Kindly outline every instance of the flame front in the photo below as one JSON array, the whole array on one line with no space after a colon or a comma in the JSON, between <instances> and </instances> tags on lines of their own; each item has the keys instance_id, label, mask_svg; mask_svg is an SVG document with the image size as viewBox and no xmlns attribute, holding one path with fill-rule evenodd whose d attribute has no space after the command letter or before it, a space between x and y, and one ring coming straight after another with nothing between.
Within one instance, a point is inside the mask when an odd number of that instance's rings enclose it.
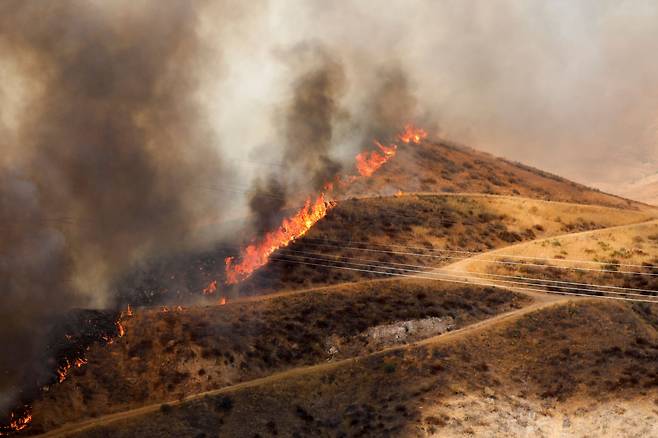
<instances>
[{"instance_id":1,"label":"flame front","mask_svg":"<svg viewBox=\"0 0 658 438\"><path fill-rule=\"evenodd\" d=\"M395 156L397 149L397 145L393 144L387 147L375 140L374 143L380 150L381 154L375 151L359 153L356 157L356 166L360 176L369 177L385 163L390 159Z\"/></svg>"},{"instance_id":2,"label":"flame front","mask_svg":"<svg viewBox=\"0 0 658 438\"><path fill-rule=\"evenodd\" d=\"M351 175L337 177L335 181L326 183L324 187L325 191L317 196L314 202L308 197L304 206L291 217L284 219L281 225L275 230L267 233L259 242L250 244L241 251L239 261L232 257L226 257L225 262L226 284L230 285L238 283L246 279L257 269L267 264L271 255L280 248L286 247L293 241L305 235L313 225L323 218L336 202L328 200L336 182L341 189L346 188L360 177L369 177L388 161L396 155L398 146L394 144L386 146L375 139L374 143L380 151L361 152L355 158L356 166L359 176ZM401 142L418 144L427 137L427 132L408 123L397 137ZM215 279L202 291L207 295L212 294L217 288Z\"/></svg>"},{"instance_id":3,"label":"flame front","mask_svg":"<svg viewBox=\"0 0 658 438\"><path fill-rule=\"evenodd\" d=\"M267 264L270 255L280 248L286 246L294 240L302 236L318 221L325 216L334 203L330 201L325 201L325 194L321 193L313 203L310 198L307 199L303 208L290 218L284 219L282 224L274 231L267 233L259 243L249 245L242 251L240 263L235 263L233 256L225 259L226 267L226 284L235 284L249 277L253 271Z\"/></svg>"},{"instance_id":4,"label":"flame front","mask_svg":"<svg viewBox=\"0 0 658 438\"><path fill-rule=\"evenodd\" d=\"M217 290L218 286L217 285L217 280L213 280L207 287L203 289L203 294L206 295L210 295L214 294Z\"/></svg>"},{"instance_id":5,"label":"flame front","mask_svg":"<svg viewBox=\"0 0 658 438\"><path fill-rule=\"evenodd\" d=\"M83 358L77 358L72 364L67 359L66 363L57 370L58 378L59 383L61 383L67 378L70 371L73 367L79 368L83 366L89 362Z\"/></svg>"},{"instance_id":6,"label":"flame front","mask_svg":"<svg viewBox=\"0 0 658 438\"><path fill-rule=\"evenodd\" d=\"M32 420L31 408L29 406L25 406L24 411L22 415L18 416L13 412L10 415L9 424L4 426L0 427L0 436L8 435L17 432L24 430L28 427Z\"/></svg>"}]
</instances>

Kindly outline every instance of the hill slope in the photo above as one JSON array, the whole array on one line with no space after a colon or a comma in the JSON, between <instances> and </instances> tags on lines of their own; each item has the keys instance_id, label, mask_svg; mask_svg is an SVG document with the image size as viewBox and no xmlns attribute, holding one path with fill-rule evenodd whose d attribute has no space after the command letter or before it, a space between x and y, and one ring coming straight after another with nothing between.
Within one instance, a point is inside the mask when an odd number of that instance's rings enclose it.
<instances>
[{"instance_id":1,"label":"hill slope","mask_svg":"<svg viewBox=\"0 0 658 438\"><path fill-rule=\"evenodd\" d=\"M654 205L658 205L658 174L654 174L619 189L619 194L628 198Z\"/></svg>"},{"instance_id":2,"label":"hill slope","mask_svg":"<svg viewBox=\"0 0 658 438\"><path fill-rule=\"evenodd\" d=\"M446 336L430 343L372 355L332 367L326 366L219 393L86 430L83 436L157 436L165 431L175 431L179 434L218 433L236 437L250 434L292 436L455 436L545 435L559 431L564 435L650 436L656 433L658 393L658 314L645 306L583 300L572 302L567 300L488 325L462 336Z\"/></svg>"},{"instance_id":3,"label":"hill slope","mask_svg":"<svg viewBox=\"0 0 658 438\"><path fill-rule=\"evenodd\" d=\"M377 335L385 337L388 329L383 326L401 321L418 321L422 324L434 323L411 340L436 334L450 327L457 328L527 304L528 298L512 292L475 286L460 286L424 280L366 282L283 295L221 306L195 307L165 312L154 309L138 309L134 316L123 321L127 334L108 346L95 346L88 353L86 366L74 370L66 381L52 387L34 406L34 430L48 429L66 422L128 409L156 402L165 402L191 394L232 385L289 369L349 357L384 348L395 343L395 338L383 344L367 334L372 328L382 327Z\"/></svg>"},{"instance_id":4,"label":"hill slope","mask_svg":"<svg viewBox=\"0 0 658 438\"><path fill-rule=\"evenodd\" d=\"M463 192L514 195L540 199L629 208L638 208L639 203L599 191L546 172L518 163L495 157L489 154L445 141L424 141L419 144L403 144L399 147L397 156L388 162L371 178L353 186L351 193L357 196L366 193L376 193L384 195L392 195L398 191L409 192Z\"/></svg>"}]
</instances>

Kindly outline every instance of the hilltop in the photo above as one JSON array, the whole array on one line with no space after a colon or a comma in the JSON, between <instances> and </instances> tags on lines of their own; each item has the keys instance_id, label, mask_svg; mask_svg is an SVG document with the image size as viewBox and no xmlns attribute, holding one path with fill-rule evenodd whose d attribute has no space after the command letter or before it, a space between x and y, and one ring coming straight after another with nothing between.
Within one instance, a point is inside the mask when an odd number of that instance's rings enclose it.
<instances>
[{"instance_id":1,"label":"hilltop","mask_svg":"<svg viewBox=\"0 0 658 438\"><path fill-rule=\"evenodd\" d=\"M398 148L397 156L384 165L373 177L355 185L352 190L353 195L372 193L392 195L398 192L446 192L512 195L538 199L608 206L622 208L641 208L640 203L609 194L568 180L559 176L516 162L512 162L481 151L447 141L423 141L419 145L403 144Z\"/></svg>"}]
</instances>

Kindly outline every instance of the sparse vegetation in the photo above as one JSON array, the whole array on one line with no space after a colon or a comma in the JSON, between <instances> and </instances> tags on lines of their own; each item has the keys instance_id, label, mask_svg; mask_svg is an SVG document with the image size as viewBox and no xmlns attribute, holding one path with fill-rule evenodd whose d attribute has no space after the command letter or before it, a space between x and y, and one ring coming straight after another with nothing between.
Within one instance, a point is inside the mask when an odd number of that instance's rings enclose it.
<instances>
[{"instance_id":1,"label":"sparse vegetation","mask_svg":"<svg viewBox=\"0 0 658 438\"><path fill-rule=\"evenodd\" d=\"M193 411L211 425L221 421L221 433L240 436L250 433L267 434L269 422L276 422L277 432L285 436L365 435L369 436L408 435L422 425L432 431L446 434L469 433L475 435L489 424L476 416L499 415L491 406L507 406L519 399L525 400L522 410L535 401L550 417L567 400L602 401L613 393L620 397L631 398L655 392L658 387L657 332L658 316L648 307L606 302L581 301L547 308L479 334L447 343L421 346L369 356L333 369L324 369L234 392L235 408L228 414L216 414L211 400L191 402L166 418L152 415L92 431L87 435L93 437L110 433L114 436L140 435L164 422L173 430L191 427L183 412ZM464 405L477 394L476 402L470 405L469 415L460 418L455 404ZM245 413L256 411L260 421L244 424ZM196 426L195 432L206 432L205 426ZM486 400L495 400L495 405L486 404Z\"/></svg>"},{"instance_id":2,"label":"sparse vegetation","mask_svg":"<svg viewBox=\"0 0 658 438\"><path fill-rule=\"evenodd\" d=\"M325 362L330 356L325 342L331 335L346 338L357 335L370 327L394 322L433 317L451 317L459 327L526 304L528 299L517 294L496 289L473 286L459 286L424 280L392 280L359 283L251 302L230 304L225 306L191 308L181 312L167 312L136 310L136 316L127 322L127 335L109 348L99 348L90 352L88 364L73 385L66 382L53 388L35 407L35 421L47 427L83 416L91 406L101 414L149 403L165 401L191 393L217 388L291 368ZM75 404L71 395L82 389L87 395L85 407ZM227 411L234 405L230 398L217 400L216 409ZM396 365L392 363L389 367L392 374Z\"/></svg>"}]
</instances>

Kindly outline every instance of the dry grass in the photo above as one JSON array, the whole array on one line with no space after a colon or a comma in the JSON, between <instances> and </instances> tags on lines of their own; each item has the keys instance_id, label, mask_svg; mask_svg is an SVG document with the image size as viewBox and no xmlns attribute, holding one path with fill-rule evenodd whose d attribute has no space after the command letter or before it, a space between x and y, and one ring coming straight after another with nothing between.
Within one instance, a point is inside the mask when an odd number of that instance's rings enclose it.
<instances>
[{"instance_id":1,"label":"dry grass","mask_svg":"<svg viewBox=\"0 0 658 438\"><path fill-rule=\"evenodd\" d=\"M525 412L525 426L537 424L540 416L551 417L567 410L574 404L610 403L616 400L655 397L658 389L658 312L647 307L603 302L581 301L542 310L484 332L449 343L442 343L373 355L328 371L299 375L285 380L185 403L167 410L86 432L84 436L158 436L165 432L188 436L205 433L233 436L319 436L425 436L433 433L442 436L483 433L491 429L491 423L509 414L496 410L497 403ZM470 397L481 401L468 405L471 409L466 416L454 404L455 398L465 401ZM639 419L650 426L654 420L644 417ZM527 412L531 403L541 412ZM514 426L518 417L506 419Z\"/></svg>"},{"instance_id":2,"label":"dry grass","mask_svg":"<svg viewBox=\"0 0 658 438\"><path fill-rule=\"evenodd\" d=\"M499 252L508 256L539 257L548 257L556 260L516 259L500 255L496 257L487 256L489 259L506 262L513 262L516 264L499 264L483 262L463 262L459 268L466 271L502 275L514 275L534 278L613 286L658 291L658 277L654 275L635 275L622 272L627 271L648 274L658 274L658 221L609 230L602 230L579 235L567 236L510 247ZM569 270L561 267L585 268L589 270ZM597 264L585 263L588 261L598 262ZM648 291L645 295L657 295ZM588 269L602 270L593 271Z\"/></svg>"},{"instance_id":3,"label":"dry grass","mask_svg":"<svg viewBox=\"0 0 658 438\"><path fill-rule=\"evenodd\" d=\"M273 261L240 286L240 294L259 294L285 289L294 289L373 278L379 275L358 271L317 266L312 264L336 265L350 268L361 267L344 263L339 257L363 259L349 261L363 264L398 263L435 267L452 263L459 254L443 254L447 257L427 257L431 249L482 251L504 247L517 243L561 234L643 221L652 217L651 212L618 209L596 206L541 201L524 198L506 197L419 195L408 195L396 197L360 199L342 202L311 230L307 235L276 255L290 261ZM399 255L351 248L375 248L385 251L397 251ZM418 249L408 249L394 245L408 245ZM328 257L336 257L330 261L317 260ZM326 240L339 243L322 244ZM406 252L427 254L418 256Z\"/></svg>"},{"instance_id":4,"label":"dry grass","mask_svg":"<svg viewBox=\"0 0 658 438\"><path fill-rule=\"evenodd\" d=\"M109 346L93 348L88 355L89 365L74 371L69 380L53 387L34 406L35 428L48 428L70 421L172 399L249 380L287 369L324 362L329 359L327 340L333 336L348 338L356 335L369 327L401 320L451 316L459 327L520 306L529 300L510 292L472 286L457 287L430 281L396 281L368 282L244 303L189 309L164 313L153 310L141 310L131 319L126 321L127 335Z\"/></svg>"},{"instance_id":5,"label":"dry grass","mask_svg":"<svg viewBox=\"0 0 658 438\"><path fill-rule=\"evenodd\" d=\"M353 194L376 193L390 196L400 190L406 192L462 192L512 195L549 200L602 205L623 208L639 208L641 204L595 190L540 170L519 163L515 163L469 148L443 141L438 142L424 142L420 145L404 145L399 148L397 157L386 164L371 178L353 188Z\"/></svg>"}]
</instances>

